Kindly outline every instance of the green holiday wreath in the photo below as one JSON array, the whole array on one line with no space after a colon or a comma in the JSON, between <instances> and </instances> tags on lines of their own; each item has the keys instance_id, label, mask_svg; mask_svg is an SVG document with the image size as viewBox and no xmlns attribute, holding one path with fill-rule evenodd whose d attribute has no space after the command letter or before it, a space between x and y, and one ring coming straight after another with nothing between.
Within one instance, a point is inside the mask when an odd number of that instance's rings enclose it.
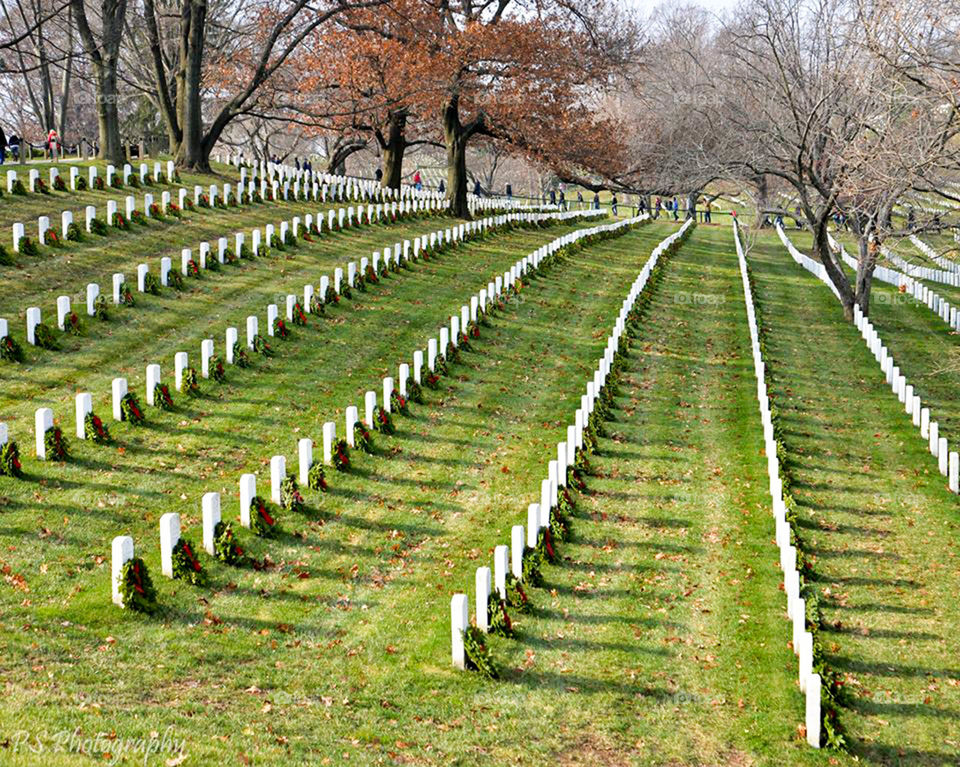
<instances>
[{"instance_id":1,"label":"green holiday wreath","mask_svg":"<svg viewBox=\"0 0 960 767\"><path fill-rule=\"evenodd\" d=\"M533 606L520 580L515 577L512 573L507 573L505 580L506 601L507 605L521 613L528 613L532 612Z\"/></svg>"},{"instance_id":2,"label":"green holiday wreath","mask_svg":"<svg viewBox=\"0 0 960 767\"><path fill-rule=\"evenodd\" d=\"M393 435L396 430L391 413L381 406L377 406L374 411L373 415L374 429L379 432L385 435Z\"/></svg>"},{"instance_id":3,"label":"green holiday wreath","mask_svg":"<svg viewBox=\"0 0 960 767\"><path fill-rule=\"evenodd\" d=\"M11 440L0 446L0 475L3 475L17 478L22 476L22 465L20 461L18 444L15 441Z\"/></svg>"},{"instance_id":4,"label":"green holiday wreath","mask_svg":"<svg viewBox=\"0 0 960 767\"><path fill-rule=\"evenodd\" d=\"M483 632L475 626L469 626L463 633L463 639L467 669L475 671L490 679L495 680L499 678L499 673L490 655L489 649L486 645Z\"/></svg>"},{"instance_id":5,"label":"green holiday wreath","mask_svg":"<svg viewBox=\"0 0 960 767\"><path fill-rule=\"evenodd\" d=\"M107 427L99 417L92 412L90 412L85 415L84 423L86 439L98 444L106 444L112 441L111 436Z\"/></svg>"},{"instance_id":6,"label":"green holiday wreath","mask_svg":"<svg viewBox=\"0 0 960 767\"><path fill-rule=\"evenodd\" d=\"M214 355L209 359L208 363L211 376L215 382L220 383L225 382L226 378L225 368L222 359L218 356Z\"/></svg>"},{"instance_id":7,"label":"green holiday wreath","mask_svg":"<svg viewBox=\"0 0 960 767\"><path fill-rule=\"evenodd\" d=\"M145 419L144 411L142 409L136 395L128 392L120 401L122 420L126 421L133 425L138 425L143 423Z\"/></svg>"},{"instance_id":8,"label":"green holiday wreath","mask_svg":"<svg viewBox=\"0 0 960 767\"><path fill-rule=\"evenodd\" d=\"M148 572L146 565L141 558L135 557L126 562L121 570L119 582L119 591L123 608L150 614L155 613L159 608L156 591Z\"/></svg>"},{"instance_id":9,"label":"green holiday wreath","mask_svg":"<svg viewBox=\"0 0 960 767\"><path fill-rule=\"evenodd\" d=\"M332 458L333 464L336 469L343 472L348 471L350 467L349 447L344 439L340 439L335 443Z\"/></svg>"},{"instance_id":10,"label":"green holiday wreath","mask_svg":"<svg viewBox=\"0 0 960 767\"><path fill-rule=\"evenodd\" d=\"M488 624L490 633L503 637L510 638L514 636L514 631L512 622L506 610L506 603L495 594L488 600Z\"/></svg>"},{"instance_id":11,"label":"green holiday wreath","mask_svg":"<svg viewBox=\"0 0 960 767\"><path fill-rule=\"evenodd\" d=\"M83 231L79 225L75 222L72 222L68 225L66 239L73 242L82 242L85 238Z\"/></svg>"},{"instance_id":12,"label":"green holiday wreath","mask_svg":"<svg viewBox=\"0 0 960 767\"><path fill-rule=\"evenodd\" d=\"M374 453L373 438L369 431L362 422L358 421L354 425L354 429L353 440L355 448L369 454Z\"/></svg>"},{"instance_id":13,"label":"green holiday wreath","mask_svg":"<svg viewBox=\"0 0 960 767\"><path fill-rule=\"evenodd\" d=\"M266 501L259 496L254 496L250 503L250 528L254 534L260 537L272 537L278 529L278 521L267 511Z\"/></svg>"},{"instance_id":14,"label":"green holiday wreath","mask_svg":"<svg viewBox=\"0 0 960 767\"><path fill-rule=\"evenodd\" d=\"M419 383L411 379L408 383L408 396L409 400L418 404L422 404L424 401L422 388Z\"/></svg>"},{"instance_id":15,"label":"green holiday wreath","mask_svg":"<svg viewBox=\"0 0 960 767\"><path fill-rule=\"evenodd\" d=\"M28 236L24 236L19 239L18 248L19 252L26 256L35 256L39 255L39 249L36 243Z\"/></svg>"},{"instance_id":16,"label":"green holiday wreath","mask_svg":"<svg viewBox=\"0 0 960 767\"><path fill-rule=\"evenodd\" d=\"M44 323L40 323L34 327L34 333L35 345L41 348L49 350L58 350L60 347L50 327Z\"/></svg>"},{"instance_id":17,"label":"green holiday wreath","mask_svg":"<svg viewBox=\"0 0 960 767\"><path fill-rule=\"evenodd\" d=\"M97 319L103 321L109 321L109 305L105 296L98 295L94 301L94 307L93 305L94 312L93 316Z\"/></svg>"},{"instance_id":18,"label":"green holiday wreath","mask_svg":"<svg viewBox=\"0 0 960 767\"><path fill-rule=\"evenodd\" d=\"M325 476L325 472L321 463L315 463L311 465L308 474L308 487L313 490L320 490L325 492L328 488Z\"/></svg>"},{"instance_id":19,"label":"green holiday wreath","mask_svg":"<svg viewBox=\"0 0 960 767\"><path fill-rule=\"evenodd\" d=\"M167 385L162 383L155 384L154 393L154 405L160 409L169 411L173 409L173 402Z\"/></svg>"},{"instance_id":20,"label":"green holiday wreath","mask_svg":"<svg viewBox=\"0 0 960 767\"><path fill-rule=\"evenodd\" d=\"M405 416L409 415L409 408L407 398L401 395L398 391L394 390L391 394L390 400L391 404L391 410Z\"/></svg>"},{"instance_id":21,"label":"green holiday wreath","mask_svg":"<svg viewBox=\"0 0 960 767\"><path fill-rule=\"evenodd\" d=\"M299 490L298 483L294 474L290 473L283 480L281 484L281 506L283 509L297 513L302 513L305 509L305 502Z\"/></svg>"},{"instance_id":22,"label":"green holiday wreath","mask_svg":"<svg viewBox=\"0 0 960 767\"><path fill-rule=\"evenodd\" d=\"M238 340L234 345L233 352L233 364L239 368L246 368L250 366L251 362L246 350Z\"/></svg>"},{"instance_id":23,"label":"green holiday wreath","mask_svg":"<svg viewBox=\"0 0 960 767\"><path fill-rule=\"evenodd\" d=\"M274 356L274 352L266 340L261 335L257 334L252 340L253 351L265 357L270 357Z\"/></svg>"},{"instance_id":24,"label":"green holiday wreath","mask_svg":"<svg viewBox=\"0 0 960 767\"><path fill-rule=\"evenodd\" d=\"M156 296L161 294L161 284L159 279L155 274L148 272L144 275L143 288L143 292L151 294ZM169 276L173 274L172 271L168 277L169 282Z\"/></svg>"},{"instance_id":25,"label":"green holiday wreath","mask_svg":"<svg viewBox=\"0 0 960 767\"><path fill-rule=\"evenodd\" d=\"M172 566L173 578L186 581L192 585L199 586L205 585L207 581L207 574L202 567L193 547L187 539L181 537L172 551Z\"/></svg>"},{"instance_id":26,"label":"green holiday wreath","mask_svg":"<svg viewBox=\"0 0 960 767\"><path fill-rule=\"evenodd\" d=\"M22 362L24 357L22 348L18 342L14 340L11 336L7 335L0 338L0 359L12 362Z\"/></svg>"},{"instance_id":27,"label":"green holiday wreath","mask_svg":"<svg viewBox=\"0 0 960 767\"><path fill-rule=\"evenodd\" d=\"M188 367L182 371L181 378L181 386L180 391L191 396L195 396L199 394L200 390L199 383L199 375L194 367Z\"/></svg>"},{"instance_id":28,"label":"green holiday wreath","mask_svg":"<svg viewBox=\"0 0 960 767\"><path fill-rule=\"evenodd\" d=\"M217 523L214 530L214 555L218 560L231 565L241 565L245 560L245 556L242 548L235 542L234 535L231 525L222 521Z\"/></svg>"}]
</instances>

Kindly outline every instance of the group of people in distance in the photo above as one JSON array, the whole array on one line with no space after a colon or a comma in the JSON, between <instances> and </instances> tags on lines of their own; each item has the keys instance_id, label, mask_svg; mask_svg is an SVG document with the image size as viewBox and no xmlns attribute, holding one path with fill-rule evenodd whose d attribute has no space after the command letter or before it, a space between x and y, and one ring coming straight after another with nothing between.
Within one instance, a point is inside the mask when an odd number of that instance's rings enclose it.
<instances>
[{"instance_id":1,"label":"group of people in distance","mask_svg":"<svg viewBox=\"0 0 960 767\"><path fill-rule=\"evenodd\" d=\"M19 162L20 152L20 146L21 140L14 132L8 139L1 126L0 129L0 165L6 161L8 150L14 162Z\"/></svg>"},{"instance_id":2,"label":"group of people in distance","mask_svg":"<svg viewBox=\"0 0 960 767\"><path fill-rule=\"evenodd\" d=\"M0 164L5 164L8 154L14 163L19 163L21 158L21 148L23 141L17 134L12 132L8 138L0 125ZM63 145L56 129L50 129L44 138L43 147L49 154L50 159L55 161L61 157L63 152ZM24 158L30 158L29 143Z\"/></svg>"}]
</instances>

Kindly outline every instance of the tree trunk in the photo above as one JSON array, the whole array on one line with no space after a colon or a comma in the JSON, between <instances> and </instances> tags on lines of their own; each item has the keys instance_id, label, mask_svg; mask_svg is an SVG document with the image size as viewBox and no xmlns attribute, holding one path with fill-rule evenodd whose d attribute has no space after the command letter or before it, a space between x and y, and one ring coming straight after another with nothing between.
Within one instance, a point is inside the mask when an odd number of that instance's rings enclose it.
<instances>
[{"instance_id":1,"label":"tree trunk","mask_svg":"<svg viewBox=\"0 0 960 767\"><path fill-rule=\"evenodd\" d=\"M205 146L203 131L203 118L201 106L201 84L206 6L205 0L187 0L180 21L189 25L186 40L186 59L183 66L183 75L181 97L178 104L181 110L180 123L182 130L182 137L176 156L176 163L178 167L202 171L210 171L209 152L211 147Z\"/></svg>"},{"instance_id":2,"label":"tree trunk","mask_svg":"<svg viewBox=\"0 0 960 767\"><path fill-rule=\"evenodd\" d=\"M119 121L117 102L118 97L116 65L111 66L107 64L99 65L95 63L94 67L97 85L98 96L97 111L99 142L100 142L99 157L115 165L122 165L126 159L120 136Z\"/></svg>"},{"instance_id":3,"label":"tree trunk","mask_svg":"<svg viewBox=\"0 0 960 767\"><path fill-rule=\"evenodd\" d=\"M856 297L856 302L864 316L868 317L872 285L872 280L876 263L876 256L871 252L869 244L866 238L861 237L858 241L858 264L855 289Z\"/></svg>"},{"instance_id":4,"label":"tree trunk","mask_svg":"<svg viewBox=\"0 0 960 767\"><path fill-rule=\"evenodd\" d=\"M126 9L126 0L105 0L102 5L100 22L101 26L102 45L98 43L88 23L83 0L70 0L73 18L86 53L93 65L96 86L98 126L100 145L99 157L115 164L122 164L125 159L119 132L117 68Z\"/></svg>"},{"instance_id":5,"label":"tree trunk","mask_svg":"<svg viewBox=\"0 0 960 767\"><path fill-rule=\"evenodd\" d=\"M405 151L407 147L405 132L406 122L408 114L406 109L391 111L388 118L387 133L385 138L380 131L376 132L382 155L383 186L398 190L402 182L402 170Z\"/></svg>"},{"instance_id":6,"label":"tree trunk","mask_svg":"<svg viewBox=\"0 0 960 767\"><path fill-rule=\"evenodd\" d=\"M469 219L470 215L467 200L467 176L465 155L468 137L459 120L458 101L457 97L451 97L443 109L442 119L447 157L447 197L450 201L449 213L455 217Z\"/></svg>"},{"instance_id":7,"label":"tree trunk","mask_svg":"<svg viewBox=\"0 0 960 767\"><path fill-rule=\"evenodd\" d=\"M767 177L764 173L757 177L755 182L757 193L757 200L756 223L757 227L761 228L764 224L769 201L769 189Z\"/></svg>"},{"instance_id":8,"label":"tree trunk","mask_svg":"<svg viewBox=\"0 0 960 767\"><path fill-rule=\"evenodd\" d=\"M360 151L366 147L368 142L364 139L354 138L346 138L339 136L331 148L329 140L324 139L324 145L328 159L325 172L336 175L346 175L346 158Z\"/></svg>"},{"instance_id":9,"label":"tree trunk","mask_svg":"<svg viewBox=\"0 0 960 767\"><path fill-rule=\"evenodd\" d=\"M169 152L175 156L178 152L182 136L177 108L174 98L179 96L179 89L173 97L167 84L166 67L164 61L154 1L144 0L144 15L151 58L151 72L156 90L156 105L163 119L168 138ZM177 90L182 86L182 66L175 75ZM180 56L186 55L186 45L181 34L180 47Z\"/></svg>"}]
</instances>

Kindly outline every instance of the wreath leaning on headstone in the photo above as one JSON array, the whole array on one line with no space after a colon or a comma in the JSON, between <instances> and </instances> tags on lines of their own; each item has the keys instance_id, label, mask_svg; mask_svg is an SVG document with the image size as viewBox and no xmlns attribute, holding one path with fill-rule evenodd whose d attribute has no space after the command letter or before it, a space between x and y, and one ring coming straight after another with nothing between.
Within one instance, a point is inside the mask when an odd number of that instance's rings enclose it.
<instances>
[{"instance_id":1,"label":"wreath leaning on headstone","mask_svg":"<svg viewBox=\"0 0 960 767\"><path fill-rule=\"evenodd\" d=\"M180 538L172 552L172 570L174 578L186 581L192 585L201 586L207 582L207 575L196 555L194 548L186 538Z\"/></svg>"},{"instance_id":2,"label":"wreath leaning on headstone","mask_svg":"<svg viewBox=\"0 0 960 767\"><path fill-rule=\"evenodd\" d=\"M150 614L156 612L159 608L157 601L155 589L146 566L141 558L135 557L125 563L120 574L119 591L123 608Z\"/></svg>"}]
</instances>

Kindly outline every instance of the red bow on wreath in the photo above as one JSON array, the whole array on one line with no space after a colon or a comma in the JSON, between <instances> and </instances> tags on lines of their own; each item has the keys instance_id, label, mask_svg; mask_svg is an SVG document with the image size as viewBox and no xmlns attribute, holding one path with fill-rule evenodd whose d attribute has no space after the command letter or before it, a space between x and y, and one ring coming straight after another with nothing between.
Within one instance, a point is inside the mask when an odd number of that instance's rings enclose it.
<instances>
[{"instance_id":1,"label":"red bow on wreath","mask_svg":"<svg viewBox=\"0 0 960 767\"><path fill-rule=\"evenodd\" d=\"M184 550L190 561L194 571L198 572L201 570L201 566L194 555L188 543L184 543Z\"/></svg>"},{"instance_id":2,"label":"red bow on wreath","mask_svg":"<svg viewBox=\"0 0 960 767\"><path fill-rule=\"evenodd\" d=\"M266 509L265 505L259 505L258 512L262 518L266 521L268 525L273 526L274 522L269 514Z\"/></svg>"}]
</instances>

